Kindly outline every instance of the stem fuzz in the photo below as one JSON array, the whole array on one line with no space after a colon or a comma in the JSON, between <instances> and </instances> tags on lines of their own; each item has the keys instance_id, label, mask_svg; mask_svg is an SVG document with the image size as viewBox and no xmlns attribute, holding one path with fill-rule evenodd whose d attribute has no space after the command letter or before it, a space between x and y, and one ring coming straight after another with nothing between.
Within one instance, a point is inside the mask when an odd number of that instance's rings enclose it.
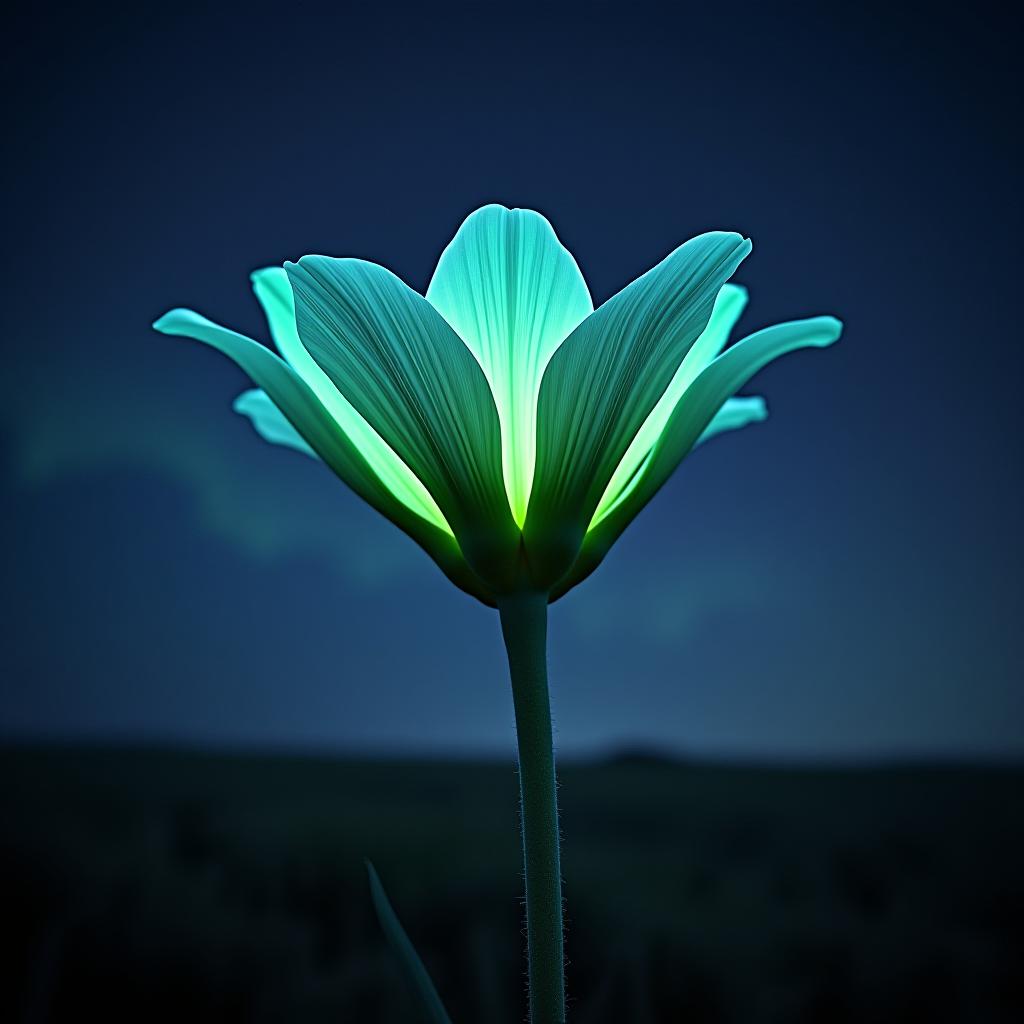
<instances>
[{"instance_id":1,"label":"stem fuzz","mask_svg":"<svg viewBox=\"0 0 1024 1024\"><path fill-rule=\"evenodd\" d=\"M546 655L548 594L520 593L499 600L499 609L511 676L518 742L521 813L526 890L530 1024L565 1024L562 906L557 798Z\"/></svg>"}]
</instances>

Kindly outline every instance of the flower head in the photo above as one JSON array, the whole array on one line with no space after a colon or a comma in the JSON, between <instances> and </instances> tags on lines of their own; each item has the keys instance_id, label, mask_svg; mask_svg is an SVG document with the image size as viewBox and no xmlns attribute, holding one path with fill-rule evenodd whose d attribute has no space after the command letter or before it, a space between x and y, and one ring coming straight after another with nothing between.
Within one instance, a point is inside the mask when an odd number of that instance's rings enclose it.
<instances>
[{"instance_id":1,"label":"flower head","mask_svg":"<svg viewBox=\"0 0 1024 1024\"><path fill-rule=\"evenodd\" d=\"M732 232L708 232L687 242L595 310L579 267L541 214L490 205L473 212L444 251L424 298L382 266L356 259L311 256L251 275L280 355L189 310L173 309L153 325L164 333L193 337L220 350L241 366L257 385L234 403L266 440L299 449L322 460L351 488L420 544L456 585L491 605L500 595L527 588L559 597L595 569L614 542L695 446L713 435L766 417L763 399L733 397L770 360L795 348L830 345L842 330L834 317L815 317L764 328L725 349L730 331L747 303L745 289L726 283L752 248L749 241Z\"/></svg>"}]
</instances>

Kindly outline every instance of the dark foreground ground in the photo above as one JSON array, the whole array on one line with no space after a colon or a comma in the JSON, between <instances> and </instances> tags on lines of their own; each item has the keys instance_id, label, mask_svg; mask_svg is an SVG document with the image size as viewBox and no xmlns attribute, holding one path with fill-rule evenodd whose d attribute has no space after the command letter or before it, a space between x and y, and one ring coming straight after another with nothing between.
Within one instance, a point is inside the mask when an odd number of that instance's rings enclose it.
<instances>
[{"instance_id":1,"label":"dark foreground ground","mask_svg":"<svg viewBox=\"0 0 1024 1024\"><path fill-rule=\"evenodd\" d=\"M516 780L511 764L374 762L131 751L0 750L2 920L10 951L1 964L0 1020L140 1022L415 1022L373 915L362 864L370 856L458 1024L516 1024L524 1019L520 921ZM634 759L565 767L562 774L571 1020L580 1024L820 1022L1020 1022L1024 1011L1024 770L1012 768L911 768L823 770L706 766Z\"/></svg>"}]
</instances>

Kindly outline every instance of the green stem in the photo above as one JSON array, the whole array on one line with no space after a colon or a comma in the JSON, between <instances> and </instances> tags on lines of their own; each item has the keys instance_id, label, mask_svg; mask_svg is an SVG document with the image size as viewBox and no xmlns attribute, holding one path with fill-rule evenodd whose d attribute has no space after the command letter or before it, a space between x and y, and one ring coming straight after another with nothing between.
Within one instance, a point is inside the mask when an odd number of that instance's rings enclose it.
<instances>
[{"instance_id":1,"label":"green stem","mask_svg":"<svg viewBox=\"0 0 1024 1024\"><path fill-rule=\"evenodd\" d=\"M562 908L557 797L546 659L547 594L521 593L501 599L498 604L511 675L518 741L522 828L526 891L530 1024L563 1024L565 1017Z\"/></svg>"}]
</instances>

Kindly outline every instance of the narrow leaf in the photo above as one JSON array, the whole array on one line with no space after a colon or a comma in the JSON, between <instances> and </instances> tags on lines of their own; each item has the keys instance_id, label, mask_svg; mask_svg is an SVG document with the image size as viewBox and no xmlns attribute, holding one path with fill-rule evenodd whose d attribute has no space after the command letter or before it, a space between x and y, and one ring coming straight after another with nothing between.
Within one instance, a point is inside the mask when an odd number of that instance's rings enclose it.
<instances>
[{"instance_id":1,"label":"narrow leaf","mask_svg":"<svg viewBox=\"0 0 1024 1024\"><path fill-rule=\"evenodd\" d=\"M389 945L400 966L405 981L417 1005L424 1024L452 1024L433 983L422 961L401 924L390 903L374 866L367 859L366 863L372 898L377 915Z\"/></svg>"}]
</instances>

